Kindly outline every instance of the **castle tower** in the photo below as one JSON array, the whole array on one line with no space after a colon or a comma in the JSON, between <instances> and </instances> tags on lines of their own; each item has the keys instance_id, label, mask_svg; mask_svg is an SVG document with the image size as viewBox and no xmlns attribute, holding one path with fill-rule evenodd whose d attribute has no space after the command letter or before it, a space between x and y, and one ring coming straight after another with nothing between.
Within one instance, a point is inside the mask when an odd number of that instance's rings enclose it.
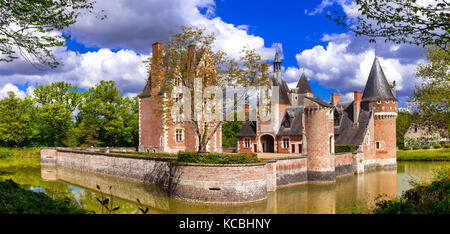
<instances>
[{"instance_id":1,"label":"castle tower","mask_svg":"<svg viewBox=\"0 0 450 234\"><path fill-rule=\"evenodd\" d=\"M387 80L377 57L375 57L364 91L361 102L361 108L365 110L374 110L374 142L376 162L368 162L371 164L377 164L373 166L379 167L396 166L396 128L397 106L397 99L391 89L396 85L390 85Z\"/></svg>"},{"instance_id":2,"label":"castle tower","mask_svg":"<svg viewBox=\"0 0 450 234\"><path fill-rule=\"evenodd\" d=\"M161 98L159 94L162 81L164 77L163 58L163 45L161 42L157 42L152 45L151 71L143 91L138 95L139 99L139 151L152 152L160 152L164 150L163 145L163 127Z\"/></svg>"},{"instance_id":3,"label":"castle tower","mask_svg":"<svg viewBox=\"0 0 450 234\"><path fill-rule=\"evenodd\" d=\"M326 182L330 182L335 181L336 177L335 170L334 136L334 106L316 98L306 97L304 99L305 126L306 131L307 149L307 181Z\"/></svg>"},{"instance_id":4,"label":"castle tower","mask_svg":"<svg viewBox=\"0 0 450 234\"><path fill-rule=\"evenodd\" d=\"M282 78L282 74L281 61L278 49L278 43L277 46L276 51L273 63L273 69L275 78L277 78L280 82Z\"/></svg>"}]
</instances>

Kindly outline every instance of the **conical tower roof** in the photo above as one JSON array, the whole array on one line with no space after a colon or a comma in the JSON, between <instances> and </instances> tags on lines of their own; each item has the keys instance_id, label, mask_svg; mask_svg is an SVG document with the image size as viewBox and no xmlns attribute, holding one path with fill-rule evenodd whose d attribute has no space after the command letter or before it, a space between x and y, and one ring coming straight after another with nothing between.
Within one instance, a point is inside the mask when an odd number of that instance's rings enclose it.
<instances>
[{"instance_id":1,"label":"conical tower roof","mask_svg":"<svg viewBox=\"0 0 450 234\"><path fill-rule=\"evenodd\" d=\"M390 100L396 100L391 90L391 88L387 80L381 67L377 57L375 57L368 79L363 94L362 101L367 101Z\"/></svg>"},{"instance_id":2,"label":"conical tower roof","mask_svg":"<svg viewBox=\"0 0 450 234\"><path fill-rule=\"evenodd\" d=\"M298 82L296 87L298 88L298 93L312 93L312 91L309 85L308 81L306 77L305 72L303 72L301 77Z\"/></svg>"}]
</instances>

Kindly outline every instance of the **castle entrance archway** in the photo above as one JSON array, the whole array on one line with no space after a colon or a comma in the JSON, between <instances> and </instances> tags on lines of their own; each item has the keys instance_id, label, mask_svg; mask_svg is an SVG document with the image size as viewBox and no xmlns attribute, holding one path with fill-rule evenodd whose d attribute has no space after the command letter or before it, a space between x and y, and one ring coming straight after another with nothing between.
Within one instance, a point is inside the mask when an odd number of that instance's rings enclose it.
<instances>
[{"instance_id":1,"label":"castle entrance archway","mask_svg":"<svg viewBox=\"0 0 450 234\"><path fill-rule=\"evenodd\" d=\"M274 151L274 140L273 136L269 135L264 135L262 136L261 136L260 140L262 147L263 152L269 152L273 153Z\"/></svg>"}]
</instances>

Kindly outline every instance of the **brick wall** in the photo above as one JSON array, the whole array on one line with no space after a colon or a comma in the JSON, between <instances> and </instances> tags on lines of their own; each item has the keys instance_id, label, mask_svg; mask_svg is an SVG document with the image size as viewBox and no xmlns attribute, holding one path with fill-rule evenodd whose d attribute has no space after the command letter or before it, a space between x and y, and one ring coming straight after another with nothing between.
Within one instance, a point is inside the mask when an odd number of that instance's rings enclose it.
<instances>
[{"instance_id":1,"label":"brick wall","mask_svg":"<svg viewBox=\"0 0 450 234\"><path fill-rule=\"evenodd\" d=\"M354 154L352 153L341 153L335 155L335 170L336 176L346 175L349 174L353 174L355 170L353 166Z\"/></svg>"}]
</instances>

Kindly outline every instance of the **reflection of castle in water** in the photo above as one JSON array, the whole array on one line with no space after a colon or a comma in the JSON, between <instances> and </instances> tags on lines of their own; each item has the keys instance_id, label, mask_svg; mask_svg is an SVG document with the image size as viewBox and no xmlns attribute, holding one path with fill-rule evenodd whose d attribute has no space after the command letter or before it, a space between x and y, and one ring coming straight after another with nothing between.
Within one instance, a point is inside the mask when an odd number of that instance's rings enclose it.
<instances>
[{"instance_id":1,"label":"reflection of castle in water","mask_svg":"<svg viewBox=\"0 0 450 234\"><path fill-rule=\"evenodd\" d=\"M44 180L60 180L96 191L96 185L106 188L112 185L112 195L134 202L139 198L142 203L157 213L239 213L243 214L250 213L349 213L354 203L364 207L373 205L374 198L380 194L385 194L391 198L397 196L397 169L390 169L378 170L363 174L342 176L337 178L335 183L320 184L316 183L307 183L284 187L268 194L267 199L262 201L242 204L206 204L183 201L170 198L161 186L153 185L118 177L84 171L58 166L41 165L41 175Z\"/></svg>"}]
</instances>

